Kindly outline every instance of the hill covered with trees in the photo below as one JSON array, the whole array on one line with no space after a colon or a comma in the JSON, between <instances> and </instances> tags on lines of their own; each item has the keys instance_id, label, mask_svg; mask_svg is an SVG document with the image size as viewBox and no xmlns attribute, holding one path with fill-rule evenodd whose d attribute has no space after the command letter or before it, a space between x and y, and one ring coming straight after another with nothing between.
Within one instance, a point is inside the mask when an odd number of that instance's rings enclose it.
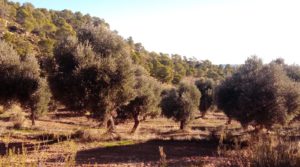
<instances>
[{"instance_id":1,"label":"hill covered with trees","mask_svg":"<svg viewBox=\"0 0 300 167\"><path fill-rule=\"evenodd\" d=\"M121 49L117 47L125 48L129 52L134 64L137 64L142 66L149 72L151 76L157 78L160 82L178 84L182 78L189 76L210 78L214 80L221 80L232 73L234 69L231 65L215 65L208 60L198 60L194 58L189 58L176 54L172 55L161 53L150 52L145 49L141 43L135 43L133 39L130 37L126 39L118 35L116 31L110 30L109 25L103 19L78 12L73 12L69 10L55 11L42 8L35 8L32 4L28 3L21 4L12 2L5 0L1 0L0 5L0 35L1 39L12 45L17 52L21 55L33 54L37 57L44 70L47 65L43 64L46 58L53 56L53 50L58 43L66 36L76 36L80 35L80 31L84 26L89 25L105 28L106 33L114 34L116 38L103 40L102 44L107 46L110 45L115 46L111 49ZM116 44L121 41L123 44L121 47Z\"/></svg>"}]
</instances>

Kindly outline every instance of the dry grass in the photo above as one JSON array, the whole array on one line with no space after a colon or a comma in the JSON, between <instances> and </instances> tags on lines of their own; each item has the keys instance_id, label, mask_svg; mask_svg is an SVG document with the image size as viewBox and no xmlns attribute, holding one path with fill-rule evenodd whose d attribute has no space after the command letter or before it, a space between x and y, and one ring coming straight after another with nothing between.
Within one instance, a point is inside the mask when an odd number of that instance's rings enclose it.
<instances>
[{"instance_id":1,"label":"dry grass","mask_svg":"<svg viewBox=\"0 0 300 167\"><path fill-rule=\"evenodd\" d=\"M77 130L75 133L76 139L77 137L80 141L84 142L88 142L101 141L102 139L101 135L103 132L102 130L102 132L98 129L79 129L81 130Z\"/></svg>"},{"instance_id":2,"label":"dry grass","mask_svg":"<svg viewBox=\"0 0 300 167\"><path fill-rule=\"evenodd\" d=\"M0 105L0 114L3 114L4 112L4 107Z\"/></svg>"},{"instance_id":3,"label":"dry grass","mask_svg":"<svg viewBox=\"0 0 300 167\"><path fill-rule=\"evenodd\" d=\"M231 145L227 145L223 143L219 144L218 151L219 155L223 157L228 157L232 159L231 166L248 167L296 167L300 166L300 146L299 141L292 140L283 136L280 136L280 134L275 134L257 133L252 135L248 135L246 139L250 146L245 147L241 147L241 142L236 142L233 147L227 147Z\"/></svg>"},{"instance_id":4,"label":"dry grass","mask_svg":"<svg viewBox=\"0 0 300 167\"><path fill-rule=\"evenodd\" d=\"M66 167L70 166L75 166L76 164L75 158L77 150L77 144L73 141L68 141L60 143L59 142L59 146L60 150L63 150L63 153L59 153L58 149L57 151L58 151L56 155L50 154L46 152L44 152L41 145L38 145L34 146L33 150L28 151L25 145L24 147L24 144L20 150L16 150L15 148L9 149L8 149L6 154L4 156L0 156L0 167L14 166L19 167L24 167L31 166L29 167L50 166L66 166ZM55 159L55 163L54 163L50 161L54 159Z\"/></svg>"},{"instance_id":5,"label":"dry grass","mask_svg":"<svg viewBox=\"0 0 300 167\"><path fill-rule=\"evenodd\" d=\"M13 128L17 129L21 129L23 127L26 120L25 115L23 112L15 112L11 114L10 119L10 120L13 124Z\"/></svg>"},{"instance_id":6,"label":"dry grass","mask_svg":"<svg viewBox=\"0 0 300 167\"><path fill-rule=\"evenodd\" d=\"M259 139L259 140L251 149L252 155L250 159L251 166L256 167L299 167L300 165L300 149L297 142L289 141L290 140L287 141L277 136L272 137L268 136L264 136Z\"/></svg>"},{"instance_id":7,"label":"dry grass","mask_svg":"<svg viewBox=\"0 0 300 167\"><path fill-rule=\"evenodd\" d=\"M237 136L243 135L246 131L235 121L230 125L226 125L227 119L222 113L208 113L204 119L199 119L192 121L187 131L183 131L179 130L179 124L171 120L165 118L149 119L141 123L139 130L133 135L129 133L134 123L132 122L117 125L116 136L111 136L111 134L107 134L105 129L98 127L98 122L87 118L83 116L67 116L57 117L50 114L42 119L36 121L36 127L26 126L20 130L14 129L9 129L13 123L0 119L0 141L9 147L12 151L0 157L0 164L20 162L17 166L21 166L25 163L36 167L39 163L45 166L72 166L85 164L86 165L90 163L95 166L157 166L159 163L159 146L163 146L166 156L166 163L172 166L194 166L241 166L250 160L250 154L248 149L244 149L231 146L236 142L238 146L241 141L234 141ZM156 149L151 151L152 157L158 157L157 161L153 162L147 162L136 160L133 162L130 160L122 160L115 162L115 158L120 158L136 154L137 158L143 154L150 156L147 149ZM19 153L13 150L12 143L17 143L24 144L26 152ZM215 142L225 144L220 147L209 146L207 149L207 144L212 144ZM239 156L245 153L245 159L241 159L232 158L234 154ZM109 165L100 161L95 165L97 159L101 159L111 161ZM121 157L115 157L112 155L120 150ZM196 145L197 155L195 152L187 153ZM133 151L122 155L123 149ZM293 129L287 129L292 132L294 128L300 127L298 125L292 125ZM77 153L87 151L83 157ZM95 159L85 159L85 156L91 156ZM147 142L153 140L157 141L158 145L152 142ZM28 143L34 146L28 148ZM174 151L172 143L174 141ZM140 151L140 147L145 149ZM94 149L99 151L92 152ZM18 146L19 150L23 148ZM105 158L100 156L108 156ZM111 160L109 156L113 156ZM84 158L84 162L80 161ZM230 145L227 148L226 144ZM190 150L183 150L185 148ZM117 138L118 140L112 140Z\"/></svg>"}]
</instances>

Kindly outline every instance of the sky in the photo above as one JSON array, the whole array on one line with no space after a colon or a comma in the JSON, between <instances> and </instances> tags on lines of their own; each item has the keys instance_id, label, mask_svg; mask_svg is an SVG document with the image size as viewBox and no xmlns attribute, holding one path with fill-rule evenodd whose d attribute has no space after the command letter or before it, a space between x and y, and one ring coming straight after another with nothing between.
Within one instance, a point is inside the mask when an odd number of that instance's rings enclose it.
<instances>
[{"instance_id":1,"label":"sky","mask_svg":"<svg viewBox=\"0 0 300 167\"><path fill-rule=\"evenodd\" d=\"M69 9L73 11L78 11L102 18L109 24L112 30L116 30L119 34L125 38L132 36L135 42L141 42L147 50L172 54L178 54L188 57L194 57L200 60L208 59L215 64L240 64L252 55L256 55L261 58L266 63L277 58L284 58L287 64L300 64L300 1L296 0L83 0L13 0L21 3L26 2L30 2L36 7L52 9L58 10Z\"/></svg>"}]
</instances>

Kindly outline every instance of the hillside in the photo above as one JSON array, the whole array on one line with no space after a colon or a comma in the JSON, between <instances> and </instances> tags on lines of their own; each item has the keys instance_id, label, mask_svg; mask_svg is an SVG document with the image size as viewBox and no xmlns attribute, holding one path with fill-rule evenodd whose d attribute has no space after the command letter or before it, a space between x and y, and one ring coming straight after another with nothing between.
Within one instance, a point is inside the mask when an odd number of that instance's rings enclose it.
<instances>
[{"instance_id":1,"label":"hillside","mask_svg":"<svg viewBox=\"0 0 300 167\"><path fill-rule=\"evenodd\" d=\"M68 10L58 11L36 8L30 3L21 4L7 1L8 0L1 0L0 7L0 38L13 45L13 46L20 55L33 54L37 56L42 63L45 57L53 55L53 49L58 41L63 37L68 36L75 36L82 27L89 24L109 28L109 24L102 19L97 17L93 17L88 14L83 14L79 12L73 12ZM184 77L189 76L211 78L214 80L221 80L226 76L230 75L234 68L229 65L214 65L208 60L203 61L192 58L183 57L177 54L173 55L163 53L147 52L141 43L135 43L131 37L127 39L121 38L126 44L131 53L131 57L135 64L141 65L149 71L151 75L163 82L177 84ZM109 30L116 34L118 32Z\"/></svg>"}]
</instances>

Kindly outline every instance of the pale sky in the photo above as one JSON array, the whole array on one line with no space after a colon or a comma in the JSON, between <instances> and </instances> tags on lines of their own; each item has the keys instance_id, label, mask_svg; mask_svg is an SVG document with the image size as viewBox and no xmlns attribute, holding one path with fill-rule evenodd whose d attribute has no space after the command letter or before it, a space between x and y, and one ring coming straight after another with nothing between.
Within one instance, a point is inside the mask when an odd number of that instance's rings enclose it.
<instances>
[{"instance_id":1,"label":"pale sky","mask_svg":"<svg viewBox=\"0 0 300 167\"><path fill-rule=\"evenodd\" d=\"M200 60L208 59L215 64L239 64L244 62L246 58L252 55L256 55L262 58L266 63L279 57L284 58L288 64L296 63L300 65L300 1L296 0L84 0L14 0L20 2L30 2L37 7L60 10L65 9L69 9L73 11L78 11L102 18L109 23L112 30L116 30L125 38L132 36L135 42L141 42L147 50L152 51L173 54L177 53L183 56L191 57L195 57Z\"/></svg>"}]
</instances>

